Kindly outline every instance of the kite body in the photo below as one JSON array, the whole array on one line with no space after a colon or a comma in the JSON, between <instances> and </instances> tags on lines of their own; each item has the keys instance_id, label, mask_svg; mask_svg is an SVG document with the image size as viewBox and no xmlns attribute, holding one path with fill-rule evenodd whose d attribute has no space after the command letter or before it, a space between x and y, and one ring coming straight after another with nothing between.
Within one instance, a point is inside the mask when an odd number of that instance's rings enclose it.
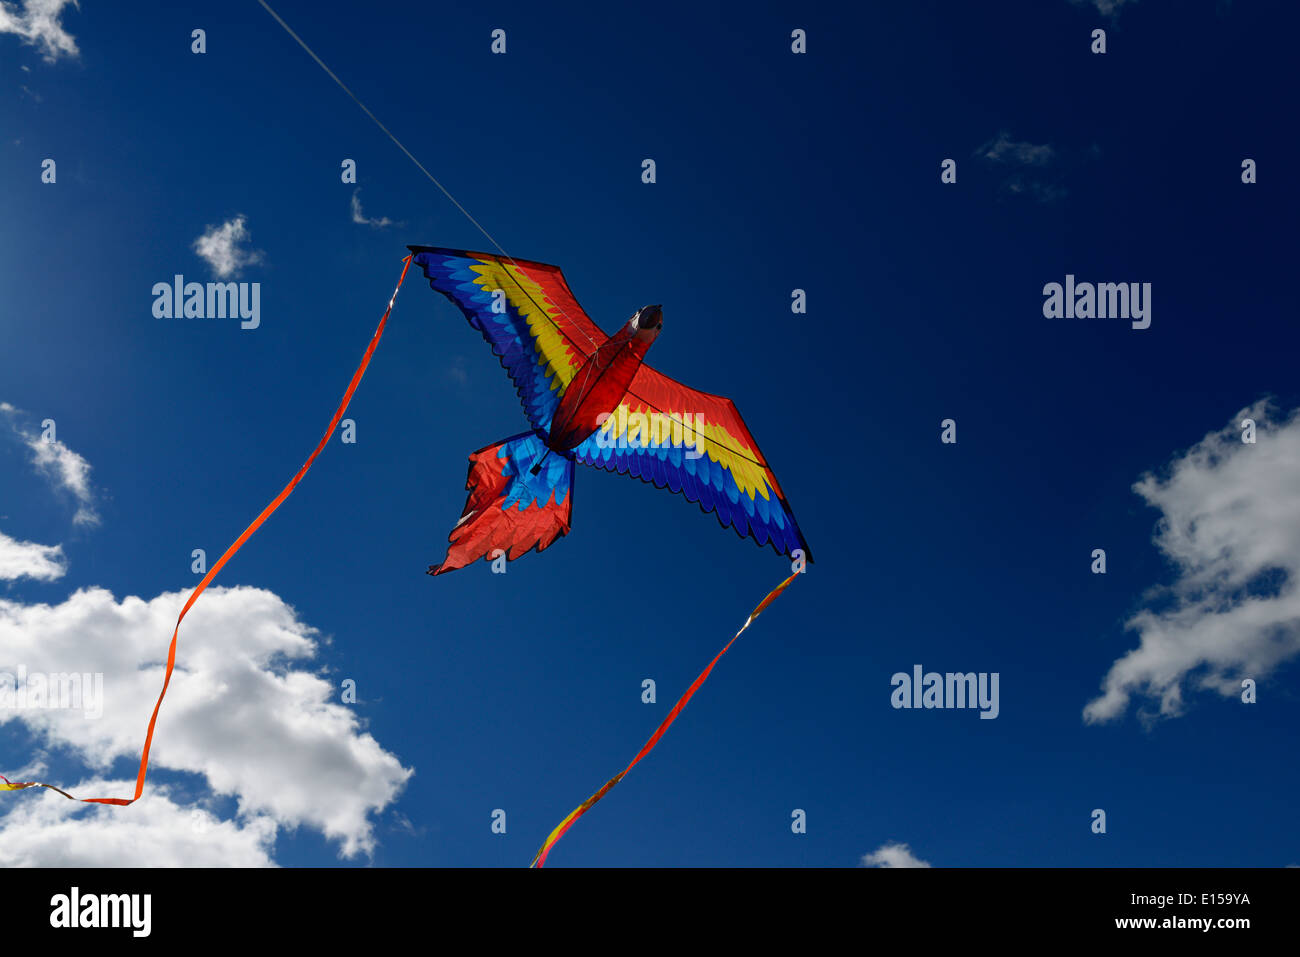
<instances>
[{"instance_id":1,"label":"kite body","mask_svg":"<svg viewBox=\"0 0 1300 957\"><path fill-rule=\"evenodd\" d=\"M809 551L779 484L731 400L692 389L643 364L646 353L663 328L660 306L642 307L619 331L607 336L582 310L558 267L486 253L411 245L412 263L422 268L433 289L448 297L483 336L513 381L533 430L479 450L470 456L467 505L449 536L450 547L443 562L428 569L434 576L484 557L514 559L534 548L539 552L570 531L575 464L579 463L636 477L682 495L716 515L720 524L788 556L799 550L811 562Z\"/></svg>"},{"instance_id":2,"label":"kite body","mask_svg":"<svg viewBox=\"0 0 1300 957\"><path fill-rule=\"evenodd\" d=\"M661 306L655 305L640 309L621 330L608 338L583 364L562 396L550 429L549 447L557 451L570 451L594 434L619 407L650 346L662 328Z\"/></svg>"}]
</instances>

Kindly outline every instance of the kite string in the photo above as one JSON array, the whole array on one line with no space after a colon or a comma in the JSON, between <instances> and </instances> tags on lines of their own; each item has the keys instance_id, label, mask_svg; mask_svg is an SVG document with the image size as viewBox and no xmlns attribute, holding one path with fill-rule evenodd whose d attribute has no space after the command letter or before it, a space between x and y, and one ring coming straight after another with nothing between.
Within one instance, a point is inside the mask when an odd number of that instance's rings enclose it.
<instances>
[{"instance_id":1,"label":"kite string","mask_svg":"<svg viewBox=\"0 0 1300 957\"><path fill-rule=\"evenodd\" d=\"M265 0L256 0L324 71L375 124L414 164L500 253L517 270L523 270L503 247L469 212L449 191L376 116L324 62ZM571 319L560 304L552 303L574 328L582 332L592 346L598 345L595 340ZM559 329L558 324L542 309L543 315Z\"/></svg>"},{"instance_id":2,"label":"kite string","mask_svg":"<svg viewBox=\"0 0 1300 957\"><path fill-rule=\"evenodd\" d=\"M581 816L616 784L652 749L710 673L715 664L756 618L797 576L797 571L782 582L763 599L738 632L715 657L682 697L626 769L608 782L594 795L567 816L551 834L534 859L533 866L542 867L550 849ZM265 0L257 1L345 93L501 254L519 273L524 271L504 248L412 153L342 81ZM597 347L598 343L556 303L552 303L574 328L582 332L591 346ZM564 335L564 331L545 308L541 308L542 315ZM532 296L523 288L516 275L511 277L531 301Z\"/></svg>"},{"instance_id":3,"label":"kite string","mask_svg":"<svg viewBox=\"0 0 1300 957\"><path fill-rule=\"evenodd\" d=\"M366 370L382 336L413 256L409 255L403 259L404 265L397 284L358 367L354 373L340 403L319 443L301 467L285 487L222 555L192 592L179 615L169 647L163 685L149 721L133 799L101 798L79 799L51 785L35 782L12 782L0 775L0 790L21 790L32 787L44 787L62 794L69 799L83 802L127 806L139 799L143 792L157 718L174 670L180 624L199 597L224 566L291 494L331 438Z\"/></svg>"},{"instance_id":4,"label":"kite string","mask_svg":"<svg viewBox=\"0 0 1300 957\"><path fill-rule=\"evenodd\" d=\"M486 230L423 165L342 81L296 33L265 0L257 1L327 74L420 170L501 253L509 258L508 254Z\"/></svg>"},{"instance_id":5,"label":"kite string","mask_svg":"<svg viewBox=\"0 0 1300 957\"><path fill-rule=\"evenodd\" d=\"M530 867L543 868L550 850L576 821L601 799L656 746L658 742L699 688L706 680L718 661L751 624L802 572L802 568L794 572L768 593L750 615L740 629L713 659L677 702L667 716L626 768L610 780L599 790L563 819L550 834L531 862Z\"/></svg>"}]
</instances>

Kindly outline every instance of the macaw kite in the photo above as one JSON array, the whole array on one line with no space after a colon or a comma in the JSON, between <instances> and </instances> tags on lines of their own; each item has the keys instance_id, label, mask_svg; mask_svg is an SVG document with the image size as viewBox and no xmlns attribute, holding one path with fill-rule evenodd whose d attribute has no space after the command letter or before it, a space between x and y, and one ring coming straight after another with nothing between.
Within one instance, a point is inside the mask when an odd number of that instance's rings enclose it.
<instances>
[{"instance_id":1,"label":"macaw kite","mask_svg":"<svg viewBox=\"0 0 1300 957\"><path fill-rule=\"evenodd\" d=\"M563 819L536 853L531 866L542 867L555 843L653 749L720 660L747 628L806 568L812 557L772 471L731 400L688 388L643 364L645 354L662 329L661 306L645 306L614 334L607 337L579 307L558 267L489 254L411 245L395 290L322 438L289 482L208 570L179 613L168 650L164 681L147 727L133 798L77 798L50 784L11 781L0 775L0 792L45 788L84 803L129 806L142 797L157 719L174 671L181 621L220 571L292 493L335 433L383 335L399 291L412 263L420 265L433 287L452 300L483 335L516 385L533 431L503 440L471 455L466 508L451 534L447 556L430 574L453 570L498 550L512 560L532 548L542 550L570 529L574 465L578 462L637 477L682 494L741 535L795 559L792 572L760 601L739 630L687 689L629 765Z\"/></svg>"},{"instance_id":2,"label":"macaw kite","mask_svg":"<svg viewBox=\"0 0 1300 957\"><path fill-rule=\"evenodd\" d=\"M644 364L645 354L663 329L661 305L643 306L617 332L607 336L582 310L558 267L501 255L424 246L409 246L414 264L422 268L433 289L450 298L485 339L513 381L532 430L497 442L471 454L465 510L450 534L446 557L427 571L433 575L455 570L483 557L515 559L531 549L541 551L570 531L575 463L636 477L680 494L716 515L721 525L784 554L811 560L808 547L778 482L731 399L694 390Z\"/></svg>"}]
</instances>

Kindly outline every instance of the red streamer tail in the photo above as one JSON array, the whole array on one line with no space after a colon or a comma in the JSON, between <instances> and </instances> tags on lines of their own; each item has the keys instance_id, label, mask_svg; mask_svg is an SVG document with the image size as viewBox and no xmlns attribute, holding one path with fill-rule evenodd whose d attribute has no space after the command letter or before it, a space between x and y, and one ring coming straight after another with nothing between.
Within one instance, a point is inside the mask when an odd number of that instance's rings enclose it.
<instances>
[{"instance_id":1,"label":"red streamer tail","mask_svg":"<svg viewBox=\"0 0 1300 957\"><path fill-rule=\"evenodd\" d=\"M576 821L601 799L634 767L652 750L699 688L706 680L718 661L749 626L802 572L796 571L769 592L749 616L743 626L711 661L676 703L664 720L626 768L610 780L599 790L563 819L550 834L531 862L530 867L543 867L550 850Z\"/></svg>"},{"instance_id":2,"label":"red streamer tail","mask_svg":"<svg viewBox=\"0 0 1300 957\"><path fill-rule=\"evenodd\" d=\"M35 782L11 782L1 776L0 790L22 790L33 787L48 788L72 800L91 803L125 806L135 803L143 793L156 722L174 670L180 624L203 592L226 564L291 494L329 441L348 406L367 368L384 331L412 258L409 254L403 259L404 265L398 282L358 367L352 377L339 405L318 445L286 486L222 555L192 592L179 615L169 646L163 685L149 721L134 793L132 799L112 798L77 798L52 785Z\"/></svg>"}]
</instances>

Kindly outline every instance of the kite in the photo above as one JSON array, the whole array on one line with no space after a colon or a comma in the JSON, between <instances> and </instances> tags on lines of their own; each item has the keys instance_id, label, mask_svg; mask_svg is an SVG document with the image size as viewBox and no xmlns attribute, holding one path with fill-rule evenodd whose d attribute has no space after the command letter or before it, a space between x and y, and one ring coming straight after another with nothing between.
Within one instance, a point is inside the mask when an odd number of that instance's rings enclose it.
<instances>
[{"instance_id":1,"label":"kite","mask_svg":"<svg viewBox=\"0 0 1300 957\"><path fill-rule=\"evenodd\" d=\"M619 773L559 823L529 865L540 869L557 840L654 748L719 660L759 614L802 572L812 556L778 481L732 401L688 387L644 364L646 353L663 329L662 305L643 306L617 331L607 336L581 309L559 267L487 253L423 246L407 246L433 289L447 297L482 335L513 382L532 430L497 442L472 453L466 487L469 495L443 562L427 569L431 576L453 571L481 558L514 560L530 550L542 551L571 530L574 466L581 464L635 477L684 496L740 535L795 559L793 573L765 596L740 629L687 690L625 770Z\"/></svg>"},{"instance_id":2,"label":"kite","mask_svg":"<svg viewBox=\"0 0 1300 957\"><path fill-rule=\"evenodd\" d=\"M455 570L481 558L514 560L530 550L542 551L570 531L575 465L581 464L633 477L679 494L716 516L721 526L792 557L811 561L810 552L776 477L731 400L690 388L643 363L647 352L664 327L661 305L648 305L637 311L619 330L607 336L581 309L559 267L495 254L415 245L407 247L433 288L453 302L488 343L515 386L532 430L494 443L471 454L466 487L469 493L462 515L451 532L446 557L427 571L432 576Z\"/></svg>"},{"instance_id":3,"label":"kite","mask_svg":"<svg viewBox=\"0 0 1300 957\"><path fill-rule=\"evenodd\" d=\"M779 483L731 400L692 389L644 365L644 356L662 330L662 307L654 304L638 310L619 331L607 336L581 309L558 267L501 255L411 245L395 290L322 438L296 474L212 566L180 611L168 650L162 687L147 727L134 793L131 798L78 798L48 783L11 781L0 775L0 792L44 788L83 803L129 806L142 797L156 724L176 663L180 624L216 575L292 493L330 440L370 364L411 264L418 264L434 289L455 303L485 339L513 381L532 429L472 453L466 487L470 493L460 520L451 532L446 558L427 572L435 576L485 557L513 560L533 549L541 551L570 530L575 466L581 464L632 476L682 495L716 517L721 525L793 559L793 572L762 599L743 625L686 691L629 765L559 823L536 854L531 866L542 867L552 847L567 830L652 750L722 657L747 628L805 569L812 557Z\"/></svg>"}]
</instances>

